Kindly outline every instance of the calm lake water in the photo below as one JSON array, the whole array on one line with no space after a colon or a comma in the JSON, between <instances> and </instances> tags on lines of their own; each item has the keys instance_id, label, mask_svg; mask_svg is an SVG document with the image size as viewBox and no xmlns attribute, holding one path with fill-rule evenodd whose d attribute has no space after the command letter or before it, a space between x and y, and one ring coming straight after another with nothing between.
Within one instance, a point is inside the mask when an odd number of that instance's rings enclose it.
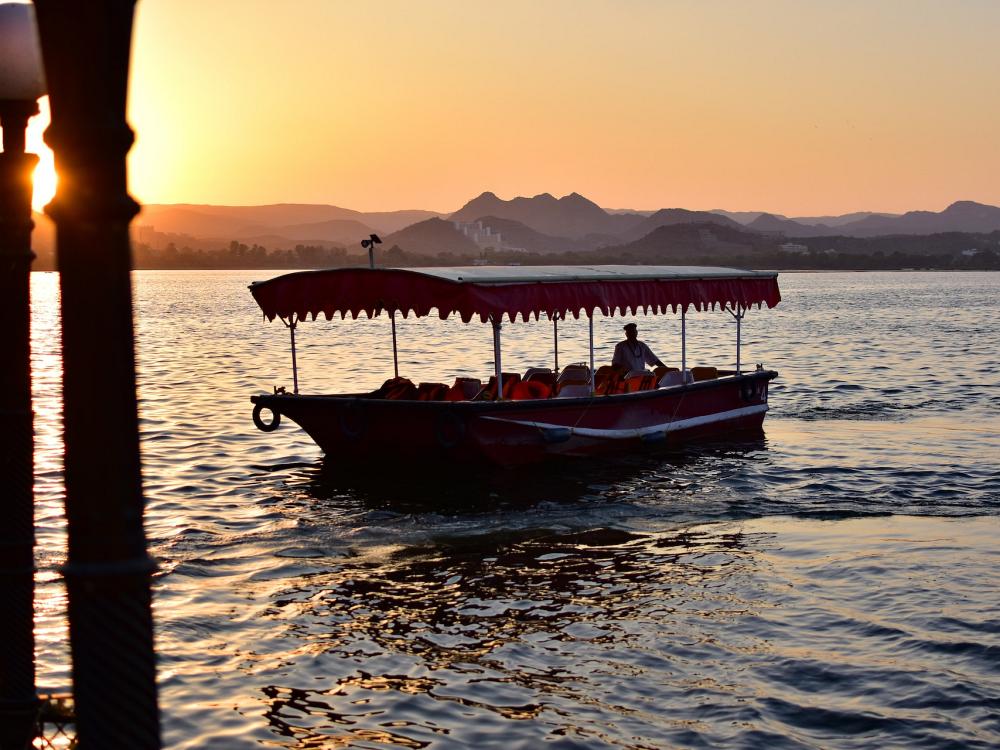
<instances>
[{"instance_id":1,"label":"calm lake water","mask_svg":"<svg viewBox=\"0 0 1000 750\"><path fill-rule=\"evenodd\" d=\"M785 274L780 279L784 300L775 310L751 311L744 323L743 361L778 370L763 439L696 445L684 450L457 480L445 473L416 479L397 473L388 454L383 472L363 477L330 463L293 423L267 435L252 427L250 394L292 384L286 329L263 321L245 285L275 272L137 272L135 280L147 533L160 569L154 588L164 742L170 748L459 748L473 746L515 748L994 748L1000 745L1000 440L1000 273ZM39 684L48 689L69 687L64 594L56 569L63 557L57 276L33 275L39 594ZM302 391L329 392L375 387L392 374L390 324L384 319L303 323L298 334ZM492 342L488 325L413 318L399 322L400 372L417 381L491 372ZM689 364L732 365L736 331L727 313L689 315ZM503 326L505 370L551 363L551 326L545 322ZM640 335L664 361L679 359L679 319L639 316ZM560 325L560 362L586 359L588 328L584 319ZM608 360L624 321L615 317L595 323L599 360Z\"/></svg>"}]
</instances>

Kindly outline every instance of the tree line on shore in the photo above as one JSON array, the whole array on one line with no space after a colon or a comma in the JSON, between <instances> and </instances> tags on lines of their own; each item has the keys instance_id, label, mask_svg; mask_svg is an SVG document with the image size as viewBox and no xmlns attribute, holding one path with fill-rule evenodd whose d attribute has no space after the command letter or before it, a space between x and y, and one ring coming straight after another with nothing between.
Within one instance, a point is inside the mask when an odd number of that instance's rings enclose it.
<instances>
[{"instance_id":1,"label":"tree line on shore","mask_svg":"<svg viewBox=\"0 0 1000 750\"><path fill-rule=\"evenodd\" d=\"M1000 270L1000 253L989 247L972 253L954 252L934 252L918 245L912 251L884 242L874 248L853 240L843 247L819 249L820 245L807 252L789 252L781 250L743 250L723 249L704 251L690 249L675 253L640 252L613 248L555 253L497 251L489 248L475 254L440 253L433 255L410 253L396 245L376 251L377 266L408 267L487 264L550 265L619 264L704 265L805 270L863 270L936 269ZM229 245L213 250L178 247L173 243L158 249L142 243L134 245L134 268L139 269L271 269L322 268L368 265L368 255L348 252L345 248L299 244L289 249L270 249L258 244L247 245L234 240Z\"/></svg>"}]
</instances>

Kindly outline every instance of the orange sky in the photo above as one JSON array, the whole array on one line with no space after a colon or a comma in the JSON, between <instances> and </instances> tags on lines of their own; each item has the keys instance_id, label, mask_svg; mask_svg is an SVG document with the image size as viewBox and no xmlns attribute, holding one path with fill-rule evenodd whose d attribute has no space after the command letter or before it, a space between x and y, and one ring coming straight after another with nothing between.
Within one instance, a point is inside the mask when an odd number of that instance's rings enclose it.
<instances>
[{"instance_id":1,"label":"orange sky","mask_svg":"<svg viewBox=\"0 0 1000 750\"><path fill-rule=\"evenodd\" d=\"M1000 55L996 50L1000 1L844 0L834 3L793 0L683 0L480 2L295 0L284 4L248 0L140 0L137 5L129 116L139 138L131 156L131 190L140 201L234 204L317 201L368 211L413 208L450 211L485 189L504 197L577 191L607 207L766 210L795 215L871 210L940 209L957 198L1000 204Z\"/></svg>"}]
</instances>

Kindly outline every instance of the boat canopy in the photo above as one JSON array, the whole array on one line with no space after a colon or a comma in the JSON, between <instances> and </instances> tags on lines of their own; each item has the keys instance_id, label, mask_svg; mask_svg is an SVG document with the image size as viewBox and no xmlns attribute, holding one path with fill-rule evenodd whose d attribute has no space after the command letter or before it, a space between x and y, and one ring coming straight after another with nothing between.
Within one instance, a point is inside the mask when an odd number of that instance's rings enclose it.
<instances>
[{"instance_id":1,"label":"boat canopy","mask_svg":"<svg viewBox=\"0 0 1000 750\"><path fill-rule=\"evenodd\" d=\"M435 308L442 319L456 312L466 323L478 314L481 321L536 317L591 316L596 309L605 314L645 312L663 313L691 307L703 310L718 306L736 309L765 305L772 308L781 300L776 273L717 267L675 266L596 265L592 266L513 266L435 267L412 269L379 268L347 268L298 272L251 284L249 289L268 320L278 317L284 320L303 319L366 314L370 319L384 311L426 316Z\"/></svg>"}]
</instances>

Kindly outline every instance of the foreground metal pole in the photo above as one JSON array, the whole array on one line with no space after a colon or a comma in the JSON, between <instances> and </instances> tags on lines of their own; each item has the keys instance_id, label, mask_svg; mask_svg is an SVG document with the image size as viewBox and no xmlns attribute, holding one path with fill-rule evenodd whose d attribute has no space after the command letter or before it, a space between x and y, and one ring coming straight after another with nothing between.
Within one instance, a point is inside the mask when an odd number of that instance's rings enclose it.
<instances>
[{"instance_id":1,"label":"foreground metal pole","mask_svg":"<svg viewBox=\"0 0 1000 750\"><path fill-rule=\"evenodd\" d=\"M555 313L552 318L553 322L554 359L554 371L557 376L559 372L558 345L558 326L559 314Z\"/></svg>"},{"instance_id":2,"label":"foreground metal pole","mask_svg":"<svg viewBox=\"0 0 1000 750\"><path fill-rule=\"evenodd\" d=\"M501 361L501 347L500 338L501 324L498 319L491 315L490 319L492 324L494 345L495 369L495 375L497 383L497 400L503 400L502 366Z\"/></svg>"},{"instance_id":3,"label":"foreground metal pole","mask_svg":"<svg viewBox=\"0 0 1000 750\"><path fill-rule=\"evenodd\" d=\"M682 382L687 382L686 357L686 308L682 308L681 330L682 336L682 359L681 364Z\"/></svg>"},{"instance_id":4,"label":"foreground metal pole","mask_svg":"<svg viewBox=\"0 0 1000 750\"><path fill-rule=\"evenodd\" d=\"M58 195L47 210L55 221L62 301L66 513L68 524L68 559L63 571L67 588L77 735L80 749L142 750L160 748L150 584L154 565L147 553L143 524L143 506L135 379L129 224L139 208L127 193L126 158L134 137L125 120L126 98L134 0L35 0L53 120L45 138L53 148L60 178Z\"/></svg>"},{"instance_id":5,"label":"foreground metal pole","mask_svg":"<svg viewBox=\"0 0 1000 750\"><path fill-rule=\"evenodd\" d=\"M285 324L289 329L290 333L291 353L293 376L293 393L297 395L299 391L298 387L297 364L295 333L297 323L296 314L293 312L289 319L289 322Z\"/></svg>"},{"instance_id":6,"label":"foreground metal pole","mask_svg":"<svg viewBox=\"0 0 1000 750\"><path fill-rule=\"evenodd\" d=\"M398 361L397 338L395 318L395 309L391 313L392 344L393 348L394 377L399 378Z\"/></svg>"},{"instance_id":7,"label":"foreground metal pole","mask_svg":"<svg viewBox=\"0 0 1000 750\"><path fill-rule=\"evenodd\" d=\"M739 307L736 317L736 371L737 375L741 374L741 321L743 317L743 311L742 307Z\"/></svg>"},{"instance_id":8,"label":"foreground metal pole","mask_svg":"<svg viewBox=\"0 0 1000 750\"><path fill-rule=\"evenodd\" d=\"M595 392L594 343L594 327L592 314L588 315L589 325L589 349L590 371L590 394L593 396Z\"/></svg>"},{"instance_id":9,"label":"foreground metal pole","mask_svg":"<svg viewBox=\"0 0 1000 750\"><path fill-rule=\"evenodd\" d=\"M24 750L33 740L38 701L35 690L34 625L33 421L30 374L30 265L34 256L30 249L32 176L38 157L25 152L25 130L29 118L38 112L37 101L0 101L0 125L3 129L3 152L0 156L0 349L4 360L0 368L0 474L4 487L0 502L0 592L5 610L0 618L0 749L5 750Z\"/></svg>"}]
</instances>

